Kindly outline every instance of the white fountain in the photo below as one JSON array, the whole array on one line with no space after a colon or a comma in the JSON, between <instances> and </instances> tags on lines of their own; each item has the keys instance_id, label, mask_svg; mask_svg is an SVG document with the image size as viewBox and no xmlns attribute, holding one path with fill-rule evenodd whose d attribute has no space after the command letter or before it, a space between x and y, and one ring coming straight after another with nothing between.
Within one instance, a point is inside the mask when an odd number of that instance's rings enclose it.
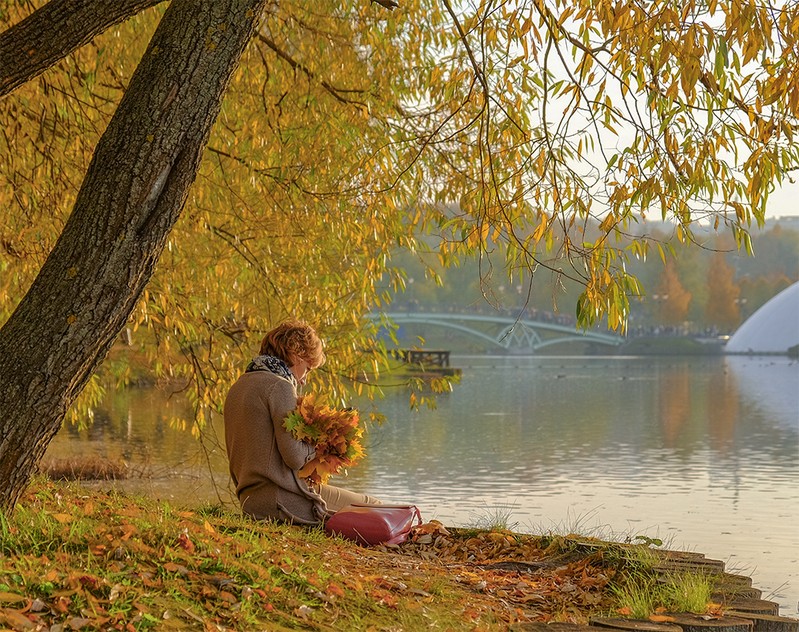
<instances>
[{"instance_id":1,"label":"white fountain","mask_svg":"<svg viewBox=\"0 0 799 632\"><path fill-rule=\"evenodd\" d=\"M750 354L786 354L790 348L799 345L799 281L787 288L768 301L746 320L730 338L725 347L725 353Z\"/></svg>"}]
</instances>

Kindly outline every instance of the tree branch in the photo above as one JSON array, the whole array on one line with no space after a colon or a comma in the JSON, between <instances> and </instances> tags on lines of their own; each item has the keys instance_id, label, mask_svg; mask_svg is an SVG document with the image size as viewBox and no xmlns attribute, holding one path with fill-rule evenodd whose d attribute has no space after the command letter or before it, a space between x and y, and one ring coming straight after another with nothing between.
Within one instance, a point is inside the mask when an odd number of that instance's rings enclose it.
<instances>
[{"instance_id":1,"label":"tree branch","mask_svg":"<svg viewBox=\"0 0 799 632\"><path fill-rule=\"evenodd\" d=\"M312 71L303 64L295 60L287 53L278 46L276 42L266 36L262 33L257 33L257 39L271 50L280 58L290 65L294 70L298 70L302 72L311 80L316 81L336 99L342 103L352 103L366 106L361 102L348 99L341 95L344 93L366 94L368 89L349 89L336 87L324 80L318 79Z\"/></svg>"},{"instance_id":2,"label":"tree branch","mask_svg":"<svg viewBox=\"0 0 799 632\"><path fill-rule=\"evenodd\" d=\"M0 34L0 99L21 85L34 78L109 28L142 11L158 4L164 0L52 0Z\"/></svg>"}]
</instances>

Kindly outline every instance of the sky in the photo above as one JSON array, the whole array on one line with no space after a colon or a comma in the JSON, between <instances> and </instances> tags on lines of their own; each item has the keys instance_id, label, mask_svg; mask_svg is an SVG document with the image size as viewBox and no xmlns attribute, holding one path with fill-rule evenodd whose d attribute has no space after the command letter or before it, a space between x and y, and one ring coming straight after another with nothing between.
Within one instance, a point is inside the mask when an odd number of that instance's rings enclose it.
<instances>
[{"instance_id":1,"label":"sky","mask_svg":"<svg viewBox=\"0 0 799 632\"><path fill-rule=\"evenodd\" d=\"M791 183L786 181L782 187L771 194L767 207L766 214L766 218L782 217L789 216L799 216L799 178L795 182Z\"/></svg>"}]
</instances>

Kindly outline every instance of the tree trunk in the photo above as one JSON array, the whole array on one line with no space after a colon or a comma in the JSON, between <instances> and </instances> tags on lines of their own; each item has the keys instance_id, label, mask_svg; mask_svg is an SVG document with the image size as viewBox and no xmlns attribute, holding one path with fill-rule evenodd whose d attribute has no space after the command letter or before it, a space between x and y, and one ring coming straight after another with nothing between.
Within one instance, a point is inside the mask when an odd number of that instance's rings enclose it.
<instances>
[{"instance_id":1,"label":"tree trunk","mask_svg":"<svg viewBox=\"0 0 799 632\"><path fill-rule=\"evenodd\" d=\"M67 411L124 326L152 273L170 232L181 211L230 76L253 32L266 0L172 0L116 112L97 147L65 228L32 286L0 333L0 509L8 510L14 507Z\"/></svg>"},{"instance_id":2,"label":"tree trunk","mask_svg":"<svg viewBox=\"0 0 799 632\"><path fill-rule=\"evenodd\" d=\"M143 10L158 4L164 0L52 0L21 21L0 34L0 98L40 74L48 68L110 27Z\"/></svg>"}]
</instances>

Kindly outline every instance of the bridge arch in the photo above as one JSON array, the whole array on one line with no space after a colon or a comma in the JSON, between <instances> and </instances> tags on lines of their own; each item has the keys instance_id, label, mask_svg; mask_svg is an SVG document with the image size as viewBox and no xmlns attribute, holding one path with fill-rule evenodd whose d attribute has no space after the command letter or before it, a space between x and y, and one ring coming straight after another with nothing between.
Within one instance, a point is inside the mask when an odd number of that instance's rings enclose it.
<instances>
[{"instance_id":1,"label":"bridge arch","mask_svg":"<svg viewBox=\"0 0 799 632\"><path fill-rule=\"evenodd\" d=\"M456 331L487 344L492 347L504 350L519 349L535 352L548 347L568 342L581 341L617 347L626 341L623 337L613 334L594 331L579 331L572 327L557 323L527 319L518 319L507 316L455 313L415 312L389 312L381 314L372 313L366 317L376 323L385 319L397 325L408 324L418 324L435 326Z\"/></svg>"}]
</instances>

